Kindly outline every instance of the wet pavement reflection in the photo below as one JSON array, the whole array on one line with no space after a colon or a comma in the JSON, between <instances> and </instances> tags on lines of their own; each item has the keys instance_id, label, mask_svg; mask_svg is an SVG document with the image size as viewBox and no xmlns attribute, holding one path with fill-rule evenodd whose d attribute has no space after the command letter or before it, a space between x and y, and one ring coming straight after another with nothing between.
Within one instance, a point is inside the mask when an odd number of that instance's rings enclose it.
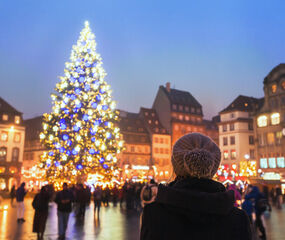
<instances>
[{"instance_id":1,"label":"wet pavement reflection","mask_svg":"<svg viewBox=\"0 0 285 240\"><path fill-rule=\"evenodd\" d=\"M89 207L87 207L84 220L76 218L72 212L70 216L66 236L66 240L85 240L93 239L104 240L110 239L123 240L135 240L139 239L139 214L135 211L128 211L123 208L110 206L110 207L101 207L100 215L94 214L93 207L93 203L91 203ZM36 240L36 234L32 232L32 228L34 211L31 205L31 199L25 199L25 217L26 223L18 224L16 220L16 207L9 206L8 211L0 211L0 240L21 240ZM44 239L51 240L57 239L57 212L55 203L51 203L49 209L49 217L48 217Z\"/></svg>"}]
</instances>

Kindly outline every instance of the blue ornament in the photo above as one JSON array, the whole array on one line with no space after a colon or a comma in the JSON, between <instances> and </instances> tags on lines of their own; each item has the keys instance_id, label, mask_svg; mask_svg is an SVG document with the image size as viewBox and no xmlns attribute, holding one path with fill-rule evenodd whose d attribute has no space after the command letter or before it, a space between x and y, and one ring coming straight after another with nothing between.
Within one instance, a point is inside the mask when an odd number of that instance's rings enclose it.
<instances>
[{"instance_id":1,"label":"blue ornament","mask_svg":"<svg viewBox=\"0 0 285 240\"><path fill-rule=\"evenodd\" d=\"M85 65L85 67L90 67L90 63L88 62L86 62Z\"/></svg>"},{"instance_id":2,"label":"blue ornament","mask_svg":"<svg viewBox=\"0 0 285 240\"><path fill-rule=\"evenodd\" d=\"M51 164L48 163L47 166L49 168Z\"/></svg>"},{"instance_id":3,"label":"blue ornament","mask_svg":"<svg viewBox=\"0 0 285 240\"><path fill-rule=\"evenodd\" d=\"M68 109L64 109L64 113L67 114L69 114L69 110Z\"/></svg>"},{"instance_id":4,"label":"blue ornament","mask_svg":"<svg viewBox=\"0 0 285 240\"><path fill-rule=\"evenodd\" d=\"M102 163L106 160L103 158L102 158L98 161L101 163Z\"/></svg>"},{"instance_id":5,"label":"blue ornament","mask_svg":"<svg viewBox=\"0 0 285 240\"><path fill-rule=\"evenodd\" d=\"M51 151L50 153L49 151L49 156L53 156L54 154L55 153Z\"/></svg>"},{"instance_id":6,"label":"blue ornament","mask_svg":"<svg viewBox=\"0 0 285 240\"><path fill-rule=\"evenodd\" d=\"M94 149L90 149L89 152L90 154L94 154L95 152L95 150Z\"/></svg>"},{"instance_id":7,"label":"blue ornament","mask_svg":"<svg viewBox=\"0 0 285 240\"><path fill-rule=\"evenodd\" d=\"M96 133L96 131L94 129L90 128L90 133L91 135L95 135Z\"/></svg>"},{"instance_id":8,"label":"blue ornament","mask_svg":"<svg viewBox=\"0 0 285 240\"><path fill-rule=\"evenodd\" d=\"M79 166L78 164L76 168L79 170L81 170L83 168L81 164L79 164Z\"/></svg>"},{"instance_id":9,"label":"blue ornament","mask_svg":"<svg viewBox=\"0 0 285 240\"><path fill-rule=\"evenodd\" d=\"M56 161L54 164L56 167L60 166L60 163Z\"/></svg>"},{"instance_id":10,"label":"blue ornament","mask_svg":"<svg viewBox=\"0 0 285 240\"><path fill-rule=\"evenodd\" d=\"M109 122L107 121L103 123L105 124L103 125L108 126Z\"/></svg>"},{"instance_id":11,"label":"blue ornament","mask_svg":"<svg viewBox=\"0 0 285 240\"><path fill-rule=\"evenodd\" d=\"M84 114L82 118L84 121L88 121L89 120L89 116L90 115Z\"/></svg>"},{"instance_id":12,"label":"blue ornament","mask_svg":"<svg viewBox=\"0 0 285 240\"><path fill-rule=\"evenodd\" d=\"M64 153L65 152L65 148L63 147L60 148L60 153Z\"/></svg>"},{"instance_id":13,"label":"blue ornament","mask_svg":"<svg viewBox=\"0 0 285 240\"><path fill-rule=\"evenodd\" d=\"M84 91L89 91L91 87L90 86L89 84L86 84L84 89L86 90Z\"/></svg>"},{"instance_id":14,"label":"blue ornament","mask_svg":"<svg viewBox=\"0 0 285 240\"><path fill-rule=\"evenodd\" d=\"M60 119L59 123L62 124L60 123L65 123L65 119Z\"/></svg>"},{"instance_id":15,"label":"blue ornament","mask_svg":"<svg viewBox=\"0 0 285 240\"><path fill-rule=\"evenodd\" d=\"M62 123L61 122L60 127L63 131L64 130L67 128L66 124Z\"/></svg>"},{"instance_id":16,"label":"blue ornament","mask_svg":"<svg viewBox=\"0 0 285 240\"><path fill-rule=\"evenodd\" d=\"M73 155L77 155L79 153L74 149L73 148L72 153Z\"/></svg>"},{"instance_id":17,"label":"blue ornament","mask_svg":"<svg viewBox=\"0 0 285 240\"><path fill-rule=\"evenodd\" d=\"M69 96L71 97L70 98L73 100L77 99L75 98L77 97L73 94Z\"/></svg>"},{"instance_id":18,"label":"blue ornament","mask_svg":"<svg viewBox=\"0 0 285 240\"><path fill-rule=\"evenodd\" d=\"M101 88L99 92L102 94L106 92L102 89Z\"/></svg>"},{"instance_id":19,"label":"blue ornament","mask_svg":"<svg viewBox=\"0 0 285 240\"><path fill-rule=\"evenodd\" d=\"M85 46L83 45L86 45L86 41L82 41L81 44L81 45Z\"/></svg>"},{"instance_id":20,"label":"blue ornament","mask_svg":"<svg viewBox=\"0 0 285 240\"><path fill-rule=\"evenodd\" d=\"M66 134L65 133L62 137L63 140L65 141L69 139L69 136Z\"/></svg>"},{"instance_id":21,"label":"blue ornament","mask_svg":"<svg viewBox=\"0 0 285 240\"><path fill-rule=\"evenodd\" d=\"M92 108L96 109L97 108L97 104L98 103L94 102L92 103L91 104Z\"/></svg>"},{"instance_id":22,"label":"blue ornament","mask_svg":"<svg viewBox=\"0 0 285 240\"><path fill-rule=\"evenodd\" d=\"M77 88L74 90L75 94L78 94L76 95L80 94L81 90L78 88Z\"/></svg>"},{"instance_id":23,"label":"blue ornament","mask_svg":"<svg viewBox=\"0 0 285 240\"><path fill-rule=\"evenodd\" d=\"M105 112L108 108L108 105L103 105L102 108Z\"/></svg>"},{"instance_id":24,"label":"blue ornament","mask_svg":"<svg viewBox=\"0 0 285 240\"><path fill-rule=\"evenodd\" d=\"M81 108L82 106L82 104L80 103L78 104L76 104L76 108Z\"/></svg>"},{"instance_id":25,"label":"blue ornament","mask_svg":"<svg viewBox=\"0 0 285 240\"><path fill-rule=\"evenodd\" d=\"M92 142L95 142L96 140L95 136L94 138L93 136L91 139Z\"/></svg>"},{"instance_id":26,"label":"blue ornament","mask_svg":"<svg viewBox=\"0 0 285 240\"><path fill-rule=\"evenodd\" d=\"M82 83L83 83L85 79L82 75L79 79L79 82Z\"/></svg>"},{"instance_id":27,"label":"blue ornament","mask_svg":"<svg viewBox=\"0 0 285 240\"><path fill-rule=\"evenodd\" d=\"M90 55L91 52L91 49L88 48L87 51Z\"/></svg>"},{"instance_id":28,"label":"blue ornament","mask_svg":"<svg viewBox=\"0 0 285 240\"><path fill-rule=\"evenodd\" d=\"M73 113L78 113L79 111L78 107L77 109L76 107L73 111L75 112Z\"/></svg>"},{"instance_id":29,"label":"blue ornament","mask_svg":"<svg viewBox=\"0 0 285 240\"><path fill-rule=\"evenodd\" d=\"M77 67L76 72L80 73L82 70L80 67Z\"/></svg>"},{"instance_id":30,"label":"blue ornament","mask_svg":"<svg viewBox=\"0 0 285 240\"><path fill-rule=\"evenodd\" d=\"M96 126L100 125L100 121L99 120L95 120L94 125Z\"/></svg>"},{"instance_id":31,"label":"blue ornament","mask_svg":"<svg viewBox=\"0 0 285 240\"><path fill-rule=\"evenodd\" d=\"M73 77L70 77L70 81L73 83L77 80Z\"/></svg>"},{"instance_id":32,"label":"blue ornament","mask_svg":"<svg viewBox=\"0 0 285 240\"><path fill-rule=\"evenodd\" d=\"M69 157L71 153L71 151L69 150L67 150L66 153Z\"/></svg>"},{"instance_id":33,"label":"blue ornament","mask_svg":"<svg viewBox=\"0 0 285 240\"><path fill-rule=\"evenodd\" d=\"M101 100L101 95L98 94L96 97L96 99L99 103Z\"/></svg>"},{"instance_id":34,"label":"blue ornament","mask_svg":"<svg viewBox=\"0 0 285 240\"><path fill-rule=\"evenodd\" d=\"M73 128L73 130L77 132L77 130L78 132L80 128L76 125L74 125Z\"/></svg>"},{"instance_id":35,"label":"blue ornament","mask_svg":"<svg viewBox=\"0 0 285 240\"><path fill-rule=\"evenodd\" d=\"M105 163L103 166L104 169L107 169L108 167L107 163L106 165Z\"/></svg>"}]
</instances>

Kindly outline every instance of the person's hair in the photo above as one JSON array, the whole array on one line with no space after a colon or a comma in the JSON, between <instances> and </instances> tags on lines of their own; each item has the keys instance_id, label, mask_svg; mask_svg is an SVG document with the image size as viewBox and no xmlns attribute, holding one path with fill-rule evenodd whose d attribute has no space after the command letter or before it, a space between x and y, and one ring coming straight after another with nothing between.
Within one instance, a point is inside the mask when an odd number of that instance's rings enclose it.
<instances>
[{"instance_id":1,"label":"person's hair","mask_svg":"<svg viewBox=\"0 0 285 240\"><path fill-rule=\"evenodd\" d=\"M67 187L68 186L66 182L64 182L63 185L63 187Z\"/></svg>"},{"instance_id":2,"label":"person's hair","mask_svg":"<svg viewBox=\"0 0 285 240\"><path fill-rule=\"evenodd\" d=\"M155 184L155 180L153 179L151 179L150 182L150 184Z\"/></svg>"}]
</instances>

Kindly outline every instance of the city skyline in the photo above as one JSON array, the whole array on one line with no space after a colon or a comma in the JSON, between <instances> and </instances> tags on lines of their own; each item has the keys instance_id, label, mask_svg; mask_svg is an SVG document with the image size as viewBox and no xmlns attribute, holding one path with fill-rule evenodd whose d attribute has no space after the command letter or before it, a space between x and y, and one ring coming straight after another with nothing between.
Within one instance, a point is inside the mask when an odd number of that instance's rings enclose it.
<instances>
[{"instance_id":1,"label":"city skyline","mask_svg":"<svg viewBox=\"0 0 285 240\"><path fill-rule=\"evenodd\" d=\"M24 114L25 119L41 115L42 113L51 111L50 95L63 72L65 62L69 60L71 49L76 42L85 20L89 20L91 28L96 36L97 48L103 59L103 65L109 75L105 79L111 86L114 98L118 103L118 108L132 112L138 112L140 107L151 107L159 86L168 82L177 89L189 91L202 105L205 119L216 115L240 94L259 98L263 96L263 79L275 66L284 61L282 54L285 49L283 44L285 33L281 26L285 17L281 14L284 3L273 5L264 1L264 5L242 1L238 3L204 1L200 3L190 3L183 1L175 5L168 1L154 3L150 1L128 1L117 3L90 1L85 5L76 5L75 1L50 2L46 3L35 2L29 4L19 1L15 8L15 3L1 3L2 15L1 20L6 23L2 28L3 36L0 40L0 50L1 54L0 67L1 88L0 93L2 97ZM13 10L14 15L8 14Z\"/></svg>"}]
</instances>

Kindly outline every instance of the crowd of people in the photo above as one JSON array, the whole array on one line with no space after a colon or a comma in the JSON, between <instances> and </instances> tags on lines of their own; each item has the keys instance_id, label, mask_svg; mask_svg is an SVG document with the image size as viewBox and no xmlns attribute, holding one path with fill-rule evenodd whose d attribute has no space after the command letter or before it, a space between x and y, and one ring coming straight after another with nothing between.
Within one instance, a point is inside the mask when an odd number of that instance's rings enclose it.
<instances>
[{"instance_id":1,"label":"crowd of people","mask_svg":"<svg viewBox=\"0 0 285 240\"><path fill-rule=\"evenodd\" d=\"M126 182L121 186L92 186L93 192L89 186L78 184L70 187L64 182L61 191L54 193L53 189L49 186L42 187L41 191L35 195L32 205L35 210L33 227L33 231L37 233L38 239L43 239L48 212L49 201L54 201L57 205L58 227L59 240L64 240L70 213L74 211L76 218L84 220L86 206L94 200L94 215L98 217L102 206L108 207L109 205L124 207L129 210L142 212L140 240L146 240L161 239L165 240L172 239L194 239L215 239L252 240L259 232L259 239L266 240L266 230L264 224L263 215L266 210L271 211L273 204L277 209L282 209L282 192L280 186L270 189L264 185L261 192L257 186L248 184L244 187L238 187L234 184L224 186L221 182L214 181L213 177L217 170L220 163L221 154L219 148L210 138L198 133L192 133L180 138L174 146L172 156L172 163L176 178L171 183L157 185L152 178L148 184L130 182ZM19 223L24 223L24 200L26 193L24 182L20 187L11 191L11 204L15 196L17 203L17 218Z\"/></svg>"}]
</instances>

